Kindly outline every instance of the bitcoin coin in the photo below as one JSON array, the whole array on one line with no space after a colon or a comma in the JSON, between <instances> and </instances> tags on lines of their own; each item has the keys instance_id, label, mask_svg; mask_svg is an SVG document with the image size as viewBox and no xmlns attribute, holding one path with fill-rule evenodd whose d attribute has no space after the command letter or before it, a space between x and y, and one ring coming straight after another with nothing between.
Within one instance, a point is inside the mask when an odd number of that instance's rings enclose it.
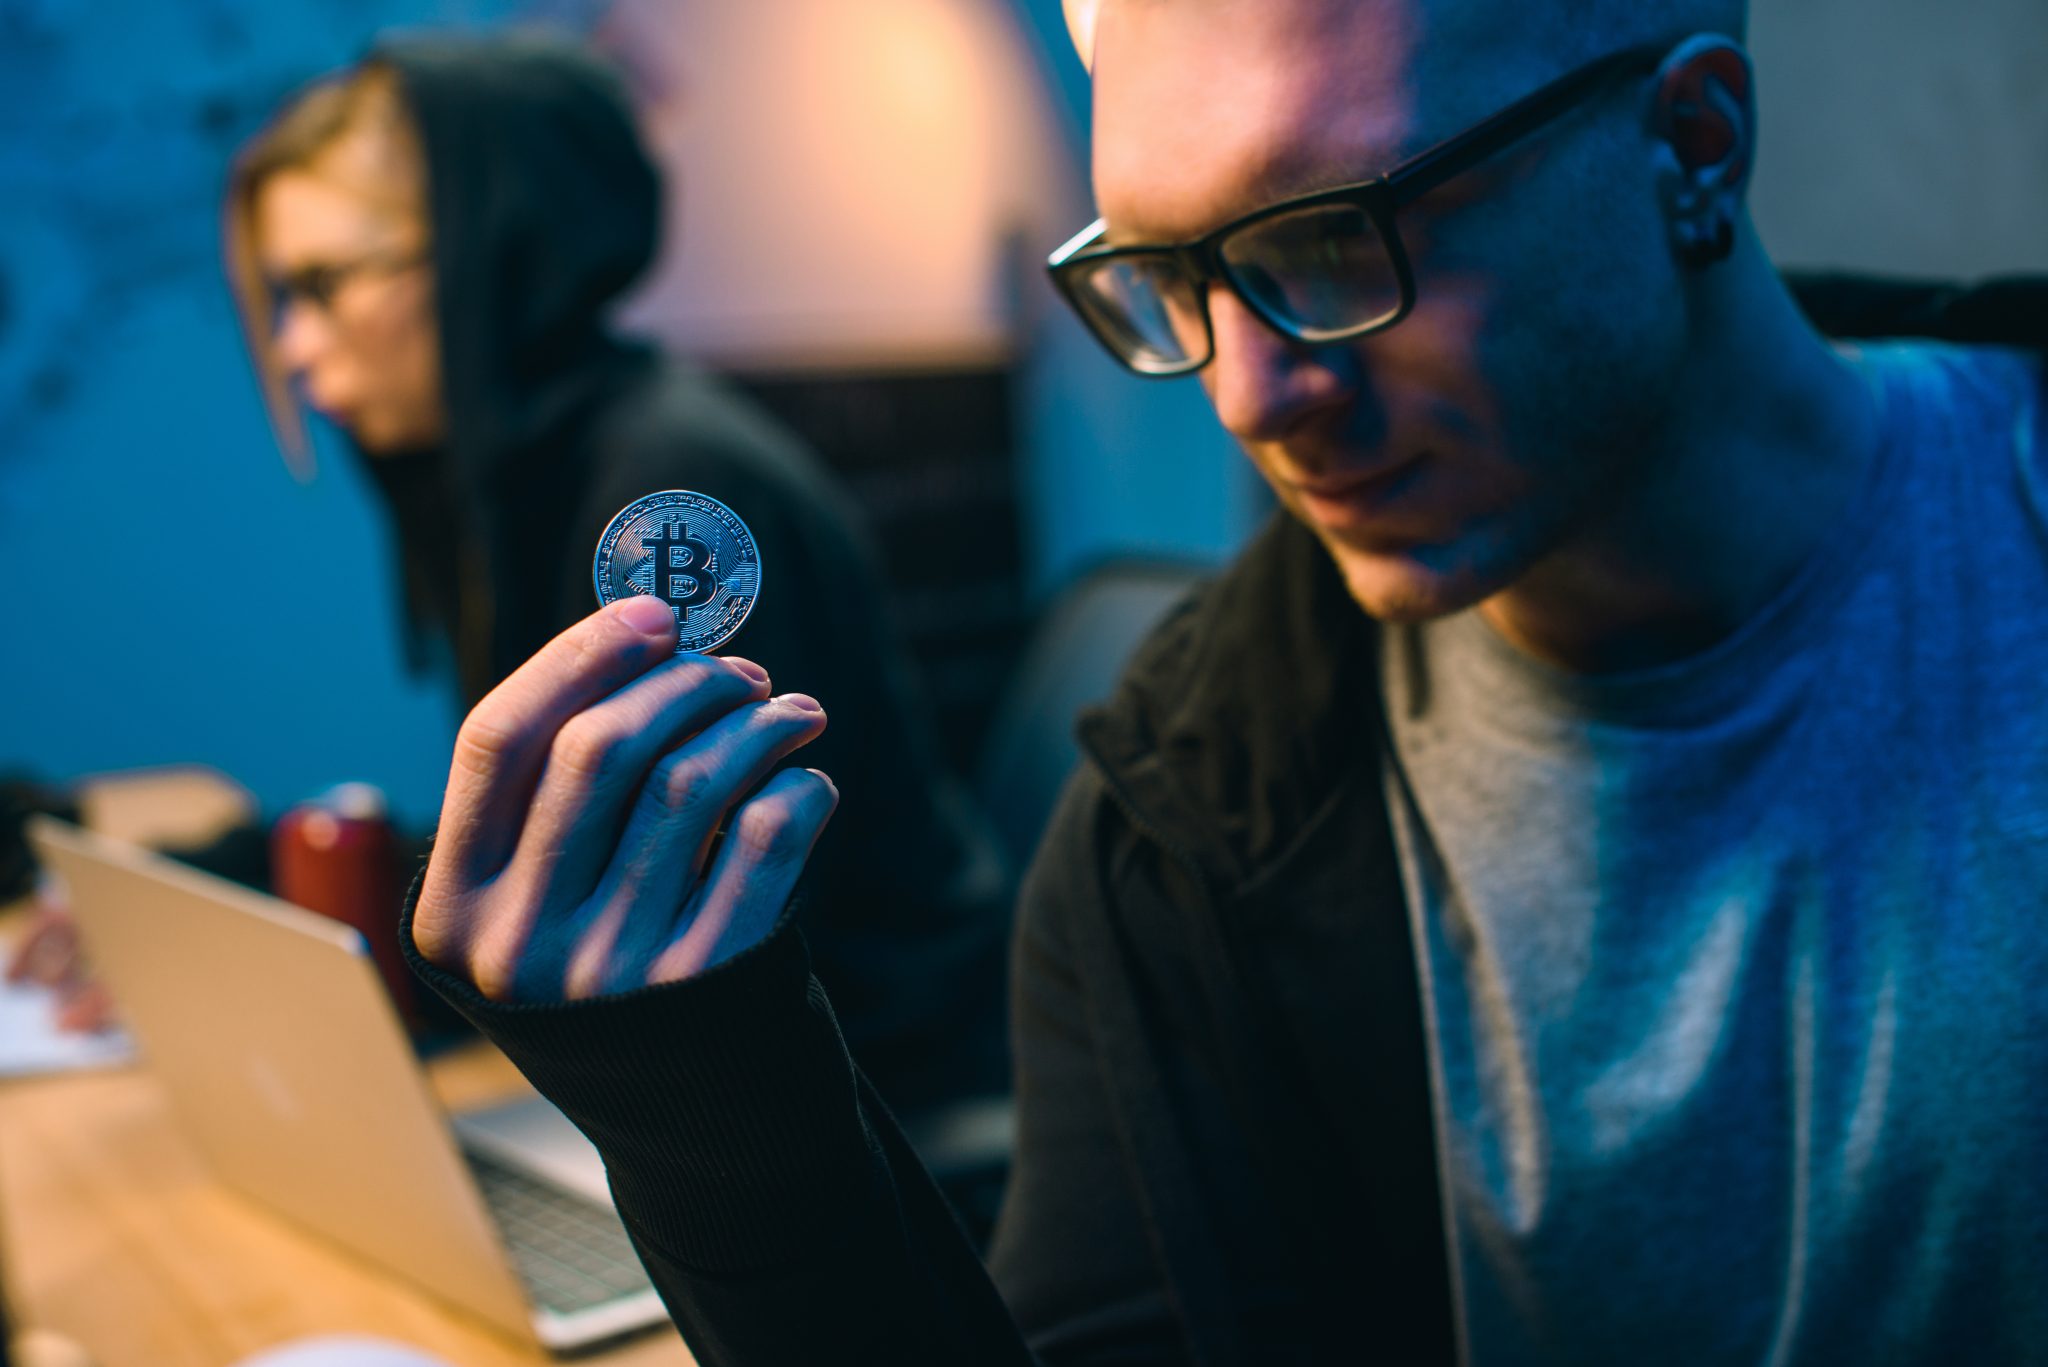
<instances>
[{"instance_id":1,"label":"bitcoin coin","mask_svg":"<svg viewBox=\"0 0 2048 1367\"><path fill-rule=\"evenodd\" d=\"M670 490L647 495L627 505L612 520L599 539L594 566L595 589L600 605L638 594L658 597L672 608L678 625L678 652L709 652L731 638L745 622L758 596L761 574L759 548L750 530L734 512L716 499L694 491Z\"/></svg>"}]
</instances>

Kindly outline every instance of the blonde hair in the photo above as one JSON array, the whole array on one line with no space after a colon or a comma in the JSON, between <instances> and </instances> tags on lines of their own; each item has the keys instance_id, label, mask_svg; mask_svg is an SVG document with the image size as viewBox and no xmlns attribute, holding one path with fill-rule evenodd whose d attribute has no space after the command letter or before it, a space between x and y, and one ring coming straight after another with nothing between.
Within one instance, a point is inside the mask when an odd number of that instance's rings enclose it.
<instances>
[{"instance_id":1,"label":"blonde hair","mask_svg":"<svg viewBox=\"0 0 2048 1367\"><path fill-rule=\"evenodd\" d=\"M373 60L315 84L284 106L269 124L243 147L233 164L225 204L224 243L227 270L267 409L287 464L301 481L312 477L313 463L302 414L294 401L274 350L272 296L256 253L255 201L264 183L279 172L320 170L324 178L344 182L351 193L426 227L425 162L418 134L394 69ZM357 138L363 139L372 173L348 175L342 166L318 167L336 149Z\"/></svg>"}]
</instances>

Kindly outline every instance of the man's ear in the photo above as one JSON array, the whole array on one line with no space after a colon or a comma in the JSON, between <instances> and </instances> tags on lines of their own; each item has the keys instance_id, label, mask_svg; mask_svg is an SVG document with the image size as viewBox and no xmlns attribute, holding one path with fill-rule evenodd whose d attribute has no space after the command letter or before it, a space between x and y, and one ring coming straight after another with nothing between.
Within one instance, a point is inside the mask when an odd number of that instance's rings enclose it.
<instances>
[{"instance_id":1,"label":"man's ear","mask_svg":"<svg viewBox=\"0 0 2048 1367\"><path fill-rule=\"evenodd\" d=\"M1657 73L1651 115L1657 146L1659 190L1675 252L1686 265L1703 268L1725 258L1732 250L1754 157L1756 119L1752 62L1745 49L1724 35L1702 34L1686 40L1667 57Z\"/></svg>"}]
</instances>

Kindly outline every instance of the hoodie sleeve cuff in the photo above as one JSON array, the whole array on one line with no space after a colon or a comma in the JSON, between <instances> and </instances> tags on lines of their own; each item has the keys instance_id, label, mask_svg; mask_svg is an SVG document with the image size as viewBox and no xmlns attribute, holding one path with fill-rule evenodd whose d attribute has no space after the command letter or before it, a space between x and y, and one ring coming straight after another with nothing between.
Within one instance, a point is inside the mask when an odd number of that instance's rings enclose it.
<instances>
[{"instance_id":1,"label":"hoodie sleeve cuff","mask_svg":"<svg viewBox=\"0 0 2048 1367\"><path fill-rule=\"evenodd\" d=\"M412 917L421 885L417 879L402 908L400 945L412 970L465 1016L592 1140L604 1158L619 1208L631 1227L678 1263L711 1274L755 1273L798 1260L823 1229L863 1219L877 1196L875 1149L860 1110L855 1072L789 910L766 940L693 979L563 1003L507 1003L487 999L467 980L425 960L412 940Z\"/></svg>"}]
</instances>

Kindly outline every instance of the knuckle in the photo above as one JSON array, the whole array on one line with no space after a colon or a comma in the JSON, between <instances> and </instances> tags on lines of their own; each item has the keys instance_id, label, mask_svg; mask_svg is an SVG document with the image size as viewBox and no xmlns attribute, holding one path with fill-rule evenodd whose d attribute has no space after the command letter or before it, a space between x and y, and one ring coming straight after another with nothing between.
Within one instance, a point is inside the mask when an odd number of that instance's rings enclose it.
<instances>
[{"instance_id":1,"label":"knuckle","mask_svg":"<svg viewBox=\"0 0 2048 1367\"><path fill-rule=\"evenodd\" d=\"M766 863L782 862L794 855L799 833L795 813L790 804L780 798L763 798L750 805L739 817L734 835L745 854L755 861Z\"/></svg>"},{"instance_id":2,"label":"knuckle","mask_svg":"<svg viewBox=\"0 0 2048 1367\"><path fill-rule=\"evenodd\" d=\"M586 712L572 717L560 728L550 749L550 757L553 762L579 778L596 779L609 772L617 763L628 738L598 713Z\"/></svg>"},{"instance_id":3,"label":"knuckle","mask_svg":"<svg viewBox=\"0 0 2048 1367\"><path fill-rule=\"evenodd\" d=\"M468 976L478 992L487 999L496 1002L510 1001L514 991L515 976L507 965L494 957L479 954L472 957L467 967Z\"/></svg>"},{"instance_id":4,"label":"knuckle","mask_svg":"<svg viewBox=\"0 0 2048 1367\"><path fill-rule=\"evenodd\" d=\"M454 937L453 920L444 900L424 888L414 910L412 928L414 945L427 961L443 966Z\"/></svg>"},{"instance_id":5,"label":"knuckle","mask_svg":"<svg viewBox=\"0 0 2048 1367\"><path fill-rule=\"evenodd\" d=\"M510 1001L517 993L523 959L532 952L519 928L511 924L498 923L481 928L468 947L464 965L468 978L481 994L493 1001Z\"/></svg>"},{"instance_id":6,"label":"knuckle","mask_svg":"<svg viewBox=\"0 0 2048 1367\"><path fill-rule=\"evenodd\" d=\"M715 785L715 772L705 760L694 756L679 756L669 763L661 777L660 789L663 801L668 807L680 809L697 807L708 801Z\"/></svg>"},{"instance_id":7,"label":"knuckle","mask_svg":"<svg viewBox=\"0 0 2048 1367\"><path fill-rule=\"evenodd\" d=\"M501 767L518 734L517 729L506 722L495 710L481 704L467 716L458 730L454 750L454 763L459 769L481 777L489 777Z\"/></svg>"},{"instance_id":8,"label":"knuckle","mask_svg":"<svg viewBox=\"0 0 2048 1367\"><path fill-rule=\"evenodd\" d=\"M461 876L452 874L438 852L428 866L412 916L412 939L420 954L431 963L452 971L467 971L480 929L489 924L491 906L480 887L466 886Z\"/></svg>"}]
</instances>

